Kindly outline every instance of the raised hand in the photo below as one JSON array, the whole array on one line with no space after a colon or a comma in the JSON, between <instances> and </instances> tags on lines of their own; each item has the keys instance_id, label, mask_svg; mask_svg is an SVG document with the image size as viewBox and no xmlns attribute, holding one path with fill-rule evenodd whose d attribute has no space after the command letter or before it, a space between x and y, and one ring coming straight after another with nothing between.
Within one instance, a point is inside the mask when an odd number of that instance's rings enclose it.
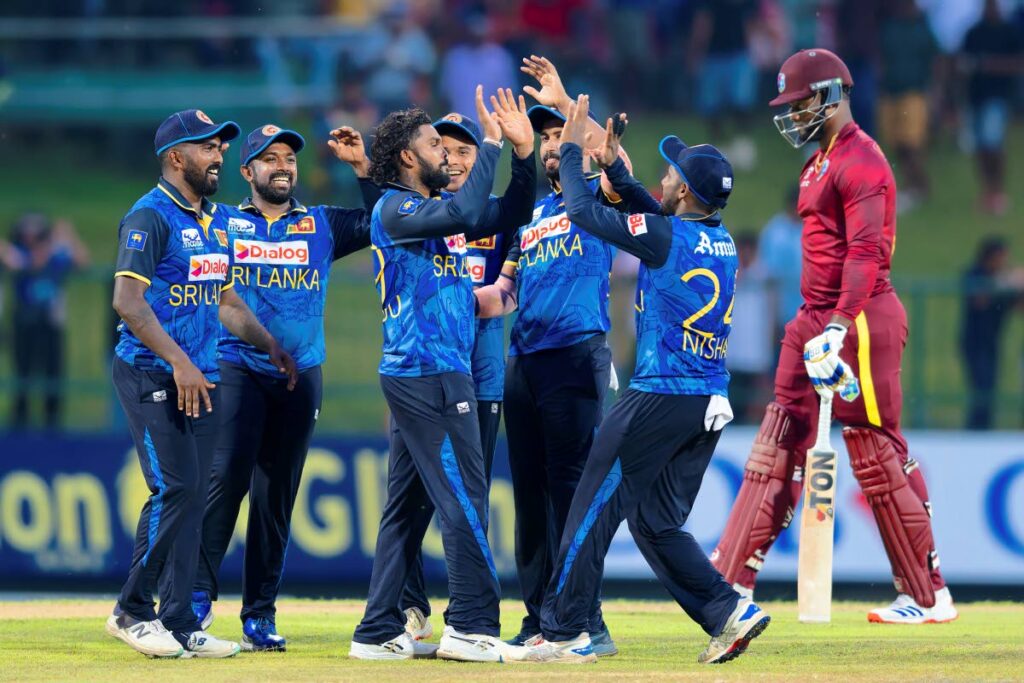
<instances>
[{"instance_id":1,"label":"raised hand","mask_svg":"<svg viewBox=\"0 0 1024 683\"><path fill-rule=\"evenodd\" d=\"M534 144L534 132L526 112L525 98L521 95L516 99L511 89L498 89L496 96L492 95L490 99L495 116L503 134L514 146L516 155L523 160L533 152Z\"/></svg>"},{"instance_id":2,"label":"raised hand","mask_svg":"<svg viewBox=\"0 0 1024 683\"><path fill-rule=\"evenodd\" d=\"M352 127L344 126L330 131L331 139L328 140L328 144L335 156L341 161L350 164L358 177L367 177L369 173L369 160L366 154L364 141L360 133Z\"/></svg>"},{"instance_id":3,"label":"raised hand","mask_svg":"<svg viewBox=\"0 0 1024 683\"><path fill-rule=\"evenodd\" d=\"M587 153L597 164L600 168L605 169L612 165L619 156L621 137L625 130L625 126L628 122L626 114L622 113L606 119L605 134L601 147L587 149Z\"/></svg>"},{"instance_id":4,"label":"raised hand","mask_svg":"<svg viewBox=\"0 0 1024 683\"><path fill-rule=\"evenodd\" d=\"M523 65L521 71L535 78L541 86L540 91L531 86L524 86L524 92L537 100L540 104L555 108L565 114L572 100L563 85L557 70L551 61L541 56L532 55L528 58L523 58Z\"/></svg>"},{"instance_id":5,"label":"raised hand","mask_svg":"<svg viewBox=\"0 0 1024 683\"><path fill-rule=\"evenodd\" d=\"M589 109L589 95L581 94L576 101L570 103L566 122L562 130L560 139L562 144L572 143L583 147L587 139L587 129Z\"/></svg>"},{"instance_id":6,"label":"raised hand","mask_svg":"<svg viewBox=\"0 0 1024 683\"><path fill-rule=\"evenodd\" d=\"M483 90L482 85L477 85L475 95L475 101L477 118L482 128L485 139L496 141L502 140L502 129L498 122L498 118L495 113L487 111L483 98Z\"/></svg>"}]
</instances>

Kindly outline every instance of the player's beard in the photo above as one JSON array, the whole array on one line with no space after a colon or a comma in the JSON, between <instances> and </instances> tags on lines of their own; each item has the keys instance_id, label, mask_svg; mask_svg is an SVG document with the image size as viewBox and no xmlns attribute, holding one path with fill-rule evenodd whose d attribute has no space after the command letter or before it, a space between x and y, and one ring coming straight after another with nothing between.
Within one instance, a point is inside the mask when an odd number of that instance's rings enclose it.
<instances>
[{"instance_id":1,"label":"player's beard","mask_svg":"<svg viewBox=\"0 0 1024 683\"><path fill-rule=\"evenodd\" d=\"M258 182L254 183L255 192L264 200L271 204L276 205L284 204L290 200L294 191L294 179L291 173L283 172L278 172L270 175L266 183L262 184ZM279 188L274 184L274 180L280 177L287 177L289 181L288 187L284 189Z\"/></svg>"},{"instance_id":2,"label":"player's beard","mask_svg":"<svg viewBox=\"0 0 1024 683\"><path fill-rule=\"evenodd\" d=\"M196 164L188 162L184 170L184 180L195 193L202 197L211 196L217 192L219 185L219 175L211 175L208 171L213 170L221 171L222 163L214 163L202 169Z\"/></svg>"},{"instance_id":3,"label":"player's beard","mask_svg":"<svg viewBox=\"0 0 1024 683\"><path fill-rule=\"evenodd\" d=\"M543 155L542 160L546 177L552 182L558 182L560 177L560 153L553 151L549 151ZM559 161L553 168L549 169L547 162L550 158Z\"/></svg>"},{"instance_id":4,"label":"player's beard","mask_svg":"<svg viewBox=\"0 0 1024 683\"><path fill-rule=\"evenodd\" d=\"M451 180L447 170L447 162L443 162L436 166L432 166L421 156L417 154L420 167L419 179L431 192L438 191L448 186Z\"/></svg>"}]
</instances>

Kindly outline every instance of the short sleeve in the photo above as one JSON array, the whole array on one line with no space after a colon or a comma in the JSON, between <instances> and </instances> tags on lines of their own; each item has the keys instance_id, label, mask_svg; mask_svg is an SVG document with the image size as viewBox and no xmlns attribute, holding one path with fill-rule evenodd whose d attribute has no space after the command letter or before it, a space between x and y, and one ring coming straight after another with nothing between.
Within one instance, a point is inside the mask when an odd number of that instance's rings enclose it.
<instances>
[{"instance_id":1,"label":"short sleeve","mask_svg":"<svg viewBox=\"0 0 1024 683\"><path fill-rule=\"evenodd\" d=\"M123 276L130 277L151 284L158 264L163 257L169 232L166 220L154 209L141 209L130 214L123 219L119 231L118 253L114 277Z\"/></svg>"}]
</instances>

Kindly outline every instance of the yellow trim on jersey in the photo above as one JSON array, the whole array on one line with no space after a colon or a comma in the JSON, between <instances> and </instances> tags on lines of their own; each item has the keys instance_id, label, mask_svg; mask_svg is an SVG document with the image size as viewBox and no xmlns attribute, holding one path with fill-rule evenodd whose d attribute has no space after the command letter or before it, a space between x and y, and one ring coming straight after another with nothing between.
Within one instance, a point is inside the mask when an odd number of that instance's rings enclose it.
<instances>
[{"instance_id":1,"label":"yellow trim on jersey","mask_svg":"<svg viewBox=\"0 0 1024 683\"><path fill-rule=\"evenodd\" d=\"M380 284L381 290L381 298L382 306L386 299L386 282L383 276L384 275L385 263L384 257L382 251L376 247L371 245L372 252L376 254L380 263L380 269L375 278L375 284Z\"/></svg>"},{"instance_id":2,"label":"yellow trim on jersey","mask_svg":"<svg viewBox=\"0 0 1024 683\"><path fill-rule=\"evenodd\" d=\"M182 208L195 214L196 214L194 207L184 204L180 201L160 183L156 186L163 192L177 205Z\"/></svg>"},{"instance_id":3,"label":"yellow trim on jersey","mask_svg":"<svg viewBox=\"0 0 1024 683\"><path fill-rule=\"evenodd\" d=\"M117 271L114 275L115 278L120 276L129 277L143 282L148 285L152 285L151 280L143 276L138 274L131 271Z\"/></svg>"},{"instance_id":4,"label":"yellow trim on jersey","mask_svg":"<svg viewBox=\"0 0 1024 683\"><path fill-rule=\"evenodd\" d=\"M874 388L871 370L870 335L868 324L863 310L854 318L858 337L858 351L857 351L861 385L866 413L869 423L877 427L881 427L881 420Z\"/></svg>"},{"instance_id":5,"label":"yellow trim on jersey","mask_svg":"<svg viewBox=\"0 0 1024 683\"><path fill-rule=\"evenodd\" d=\"M234 287L235 283L233 277L230 282L228 282L223 285L222 285L220 290L221 292L225 291Z\"/></svg>"}]
</instances>

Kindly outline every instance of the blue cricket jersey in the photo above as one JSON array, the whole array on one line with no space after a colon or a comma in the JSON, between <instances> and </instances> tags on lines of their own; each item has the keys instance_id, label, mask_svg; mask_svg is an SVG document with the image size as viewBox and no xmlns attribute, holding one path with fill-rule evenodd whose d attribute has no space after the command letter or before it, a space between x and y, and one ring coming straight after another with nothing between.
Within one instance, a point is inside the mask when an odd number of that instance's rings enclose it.
<instances>
[{"instance_id":1,"label":"blue cricket jersey","mask_svg":"<svg viewBox=\"0 0 1024 683\"><path fill-rule=\"evenodd\" d=\"M504 317L493 318L482 318L477 321L476 338L471 359L471 368L478 400L503 401L505 361ZM493 284L498 278L508 252L508 238L501 233L468 243L466 256L467 268L474 287Z\"/></svg>"},{"instance_id":2,"label":"blue cricket jersey","mask_svg":"<svg viewBox=\"0 0 1024 683\"><path fill-rule=\"evenodd\" d=\"M248 199L237 207L219 206L226 219L224 227L214 229L215 236L230 253L232 278L236 292L270 333L293 358L300 371L321 365L326 357L323 321L331 265L335 260L369 245L369 219L366 210L326 206L305 207L293 199L288 210L272 222ZM220 359L271 376L281 375L267 355L222 328L218 348Z\"/></svg>"},{"instance_id":3,"label":"blue cricket jersey","mask_svg":"<svg viewBox=\"0 0 1024 683\"><path fill-rule=\"evenodd\" d=\"M553 191L535 204L532 222L519 230L517 242L510 250L509 260L517 262L517 277L519 310L511 331L509 355L521 355L547 349L568 347L609 330L609 279L614 250L610 244L576 226L567 216L565 200L561 191ZM586 179L588 191L596 196L600 191L600 174L595 174Z\"/></svg>"},{"instance_id":4,"label":"blue cricket jersey","mask_svg":"<svg viewBox=\"0 0 1024 683\"><path fill-rule=\"evenodd\" d=\"M718 213L701 217L662 216L660 206L628 172L619 160L607 172L626 209L637 212L626 215L601 206L583 179L581 149L568 143L561 150L562 179L571 219L584 229L637 256L641 260L636 297L637 350L635 371L629 387L649 393L727 396L729 376L725 363L738 265L735 246Z\"/></svg>"},{"instance_id":5,"label":"blue cricket jersey","mask_svg":"<svg viewBox=\"0 0 1024 683\"><path fill-rule=\"evenodd\" d=\"M196 211L172 184L162 177L155 188L138 200L121 222L115 277L130 277L149 284L144 296L162 327L203 374L212 381L219 381L216 343L220 325L218 316L221 291L230 287L228 254L215 237L214 230L222 229L226 222L215 204L203 199L200 213ZM171 373L173 368L138 339L122 320L118 326L119 339L115 349L116 356L139 370Z\"/></svg>"}]
</instances>

